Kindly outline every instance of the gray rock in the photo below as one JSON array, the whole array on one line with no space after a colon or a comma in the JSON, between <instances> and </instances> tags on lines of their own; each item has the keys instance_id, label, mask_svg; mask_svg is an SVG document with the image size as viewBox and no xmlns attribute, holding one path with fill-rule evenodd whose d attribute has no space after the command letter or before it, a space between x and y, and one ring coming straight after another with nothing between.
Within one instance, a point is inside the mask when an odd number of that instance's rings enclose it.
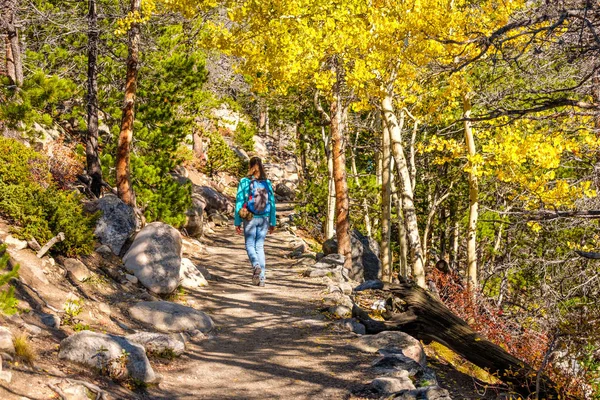
<instances>
[{"instance_id":1,"label":"gray rock","mask_svg":"<svg viewBox=\"0 0 600 400\"><path fill-rule=\"evenodd\" d=\"M343 267L345 258L343 255L338 254L334 253L321 258L318 262L314 264L313 269L335 269L339 267Z\"/></svg>"},{"instance_id":2,"label":"gray rock","mask_svg":"<svg viewBox=\"0 0 600 400\"><path fill-rule=\"evenodd\" d=\"M353 267L350 276L352 279L360 281L365 280L375 280L379 278L381 273L381 264L379 258L380 251L378 243L372 238L364 236L359 231L355 230L351 233L352 261ZM325 255L334 254L338 252L337 238L332 238L323 243L323 251Z\"/></svg>"},{"instance_id":3,"label":"gray rock","mask_svg":"<svg viewBox=\"0 0 600 400\"><path fill-rule=\"evenodd\" d=\"M338 284L341 291L345 294L349 295L352 294L353 290L353 288L351 284L347 282L343 282Z\"/></svg>"},{"instance_id":4,"label":"gray rock","mask_svg":"<svg viewBox=\"0 0 600 400\"><path fill-rule=\"evenodd\" d=\"M332 294L333 293L343 293L341 288L336 284L332 284L328 285L328 290L327 288L328 293Z\"/></svg>"},{"instance_id":5,"label":"gray rock","mask_svg":"<svg viewBox=\"0 0 600 400\"><path fill-rule=\"evenodd\" d=\"M371 386L378 392L382 395L387 395L405 390L412 390L416 389L412 381L408 378L380 377L378 377L372 381Z\"/></svg>"},{"instance_id":6,"label":"gray rock","mask_svg":"<svg viewBox=\"0 0 600 400\"><path fill-rule=\"evenodd\" d=\"M110 256L114 254L109 246L105 245L100 245L95 251L99 254L104 257L106 257Z\"/></svg>"},{"instance_id":7,"label":"gray rock","mask_svg":"<svg viewBox=\"0 0 600 400\"><path fill-rule=\"evenodd\" d=\"M340 322L341 326L347 330L354 333L361 335L365 335L366 333L366 329L364 325L353 318L348 318L350 319L345 319L341 321Z\"/></svg>"},{"instance_id":8,"label":"gray rock","mask_svg":"<svg viewBox=\"0 0 600 400\"><path fill-rule=\"evenodd\" d=\"M23 240L20 240L16 238L11 235L8 235L4 240L4 244L13 248L17 250L21 250L25 249L29 246L28 245L27 241Z\"/></svg>"},{"instance_id":9,"label":"gray rock","mask_svg":"<svg viewBox=\"0 0 600 400\"><path fill-rule=\"evenodd\" d=\"M339 292L335 292L324 296L323 301L323 306L329 306L342 305L348 308L352 309L353 305L353 301L350 297Z\"/></svg>"},{"instance_id":10,"label":"gray rock","mask_svg":"<svg viewBox=\"0 0 600 400\"><path fill-rule=\"evenodd\" d=\"M349 308L343 305L336 305L330 307L329 310L330 313L340 318L347 318L352 315L352 310Z\"/></svg>"},{"instance_id":11,"label":"gray rock","mask_svg":"<svg viewBox=\"0 0 600 400\"><path fill-rule=\"evenodd\" d=\"M97 223L95 233L101 243L109 246L114 254L119 254L123 245L126 241L136 229L137 223L133 208L127 205L119 199L116 195L109 194L97 200L97 208L103 212Z\"/></svg>"},{"instance_id":12,"label":"gray rock","mask_svg":"<svg viewBox=\"0 0 600 400\"><path fill-rule=\"evenodd\" d=\"M181 258L182 241L179 231L172 227L161 222L154 222L145 226L136 236L131 246L123 258L123 262L126 269L137 277L142 285L154 293L161 294L168 294L176 290L180 280Z\"/></svg>"},{"instance_id":13,"label":"gray rock","mask_svg":"<svg viewBox=\"0 0 600 400\"><path fill-rule=\"evenodd\" d=\"M4 352L10 354L15 354L15 350L13 342L13 336L10 330L4 327L0 326L0 353Z\"/></svg>"},{"instance_id":14,"label":"gray rock","mask_svg":"<svg viewBox=\"0 0 600 400\"><path fill-rule=\"evenodd\" d=\"M208 286L208 283L200 271L196 267L190 259L186 258L182 258L181 262L180 277L180 284L183 288L190 289L195 289L199 287Z\"/></svg>"},{"instance_id":15,"label":"gray rock","mask_svg":"<svg viewBox=\"0 0 600 400\"><path fill-rule=\"evenodd\" d=\"M384 285L382 281L376 280L369 280L362 283L355 288L353 290L357 292L372 289L377 289L375 290L383 289Z\"/></svg>"},{"instance_id":16,"label":"gray rock","mask_svg":"<svg viewBox=\"0 0 600 400\"><path fill-rule=\"evenodd\" d=\"M63 266L77 281L82 282L89 279L92 275L86 266L80 261L76 259L70 258L65 258L63 261Z\"/></svg>"},{"instance_id":17,"label":"gray rock","mask_svg":"<svg viewBox=\"0 0 600 400\"><path fill-rule=\"evenodd\" d=\"M244 149L233 146L231 146L232 149L241 160L245 162L249 162L250 160L250 158Z\"/></svg>"},{"instance_id":18,"label":"gray rock","mask_svg":"<svg viewBox=\"0 0 600 400\"><path fill-rule=\"evenodd\" d=\"M204 211L208 214L215 212L232 213L234 208L233 203L225 196L217 191L213 188L208 186L203 186L193 185L193 193L201 196L204 200L206 204Z\"/></svg>"},{"instance_id":19,"label":"gray rock","mask_svg":"<svg viewBox=\"0 0 600 400\"><path fill-rule=\"evenodd\" d=\"M140 332L126 336L126 339L134 343L142 345L145 349L147 354L168 358L172 356L180 356L185 350L185 346L183 341L178 337L162 333L146 332Z\"/></svg>"},{"instance_id":20,"label":"gray rock","mask_svg":"<svg viewBox=\"0 0 600 400\"><path fill-rule=\"evenodd\" d=\"M337 275L341 276L341 268L333 269L320 269L309 268L302 274L304 275L302 276L314 278L323 277L327 276L337 281L340 279L335 279L336 274Z\"/></svg>"},{"instance_id":21,"label":"gray rock","mask_svg":"<svg viewBox=\"0 0 600 400\"><path fill-rule=\"evenodd\" d=\"M377 352L381 349L385 349L400 352L405 356L424 366L426 365L426 358L424 350L420 342L411 336L403 332L395 331L386 331L373 335L364 336L354 341L354 347L362 352L373 353Z\"/></svg>"},{"instance_id":22,"label":"gray rock","mask_svg":"<svg viewBox=\"0 0 600 400\"><path fill-rule=\"evenodd\" d=\"M284 183L280 183L278 184L277 184L275 189L275 193L283 198L283 199L288 200L294 200L295 196L295 192L289 187L285 184Z\"/></svg>"},{"instance_id":23,"label":"gray rock","mask_svg":"<svg viewBox=\"0 0 600 400\"><path fill-rule=\"evenodd\" d=\"M61 324L61 320L60 317L54 314L49 314L43 313L40 315L40 319L43 324L53 329L59 329Z\"/></svg>"},{"instance_id":24,"label":"gray rock","mask_svg":"<svg viewBox=\"0 0 600 400\"><path fill-rule=\"evenodd\" d=\"M401 370L408 371L409 376L415 376L423 371L423 367L418 363L411 359L401 354L395 354L393 355L386 355L375 360L372 364L372 368L381 373L387 373L389 374Z\"/></svg>"},{"instance_id":25,"label":"gray rock","mask_svg":"<svg viewBox=\"0 0 600 400\"><path fill-rule=\"evenodd\" d=\"M136 284L139 282L138 278L136 276L129 274L125 274L125 277L127 280L128 281L135 285Z\"/></svg>"},{"instance_id":26,"label":"gray rock","mask_svg":"<svg viewBox=\"0 0 600 400\"><path fill-rule=\"evenodd\" d=\"M194 238L198 238L203 235L204 221L204 209L206 205L206 202L202 196L197 194L192 194L192 205L186 212L186 222L184 228L189 236Z\"/></svg>"},{"instance_id":27,"label":"gray rock","mask_svg":"<svg viewBox=\"0 0 600 400\"><path fill-rule=\"evenodd\" d=\"M447 390L441 388L437 386L432 386L424 388L420 388L413 390L409 390L401 392L390 399L397 400L452 400Z\"/></svg>"},{"instance_id":28,"label":"gray rock","mask_svg":"<svg viewBox=\"0 0 600 400\"><path fill-rule=\"evenodd\" d=\"M225 216L221 214L215 212L215 213L210 214L209 218L210 222L212 222L217 226L226 226L228 223L228 218Z\"/></svg>"},{"instance_id":29,"label":"gray rock","mask_svg":"<svg viewBox=\"0 0 600 400\"><path fill-rule=\"evenodd\" d=\"M84 331L75 334L65 339L60 343L59 358L71 361L100 370L108 371L110 375L120 377L129 376L137 380L147 383L156 383L158 379L149 362L144 349L141 345L133 343L123 337L98 333L89 331Z\"/></svg>"},{"instance_id":30,"label":"gray rock","mask_svg":"<svg viewBox=\"0 0 600 400\"><path fill-rule=\"evenodd\" d=\"M196 265L196 267L198 270L206 280L212 280L213 278L212 276L206 267L198 265Z\"/></svg>"},{"instance_id":31,"label":"gray rock","mask_svg":"<svg viewBox=\"0 0 600 400\"><path fill-rule=\"evenodd\" d=\"M212 330L214 326L212 319L206 314L193 308L170 302L163 301L138 302L128 310L131 317L141 323L148 325L161 332L180 332L196 330L197 329L203 332L208 332Z\"/></svg>"}]
</instances>

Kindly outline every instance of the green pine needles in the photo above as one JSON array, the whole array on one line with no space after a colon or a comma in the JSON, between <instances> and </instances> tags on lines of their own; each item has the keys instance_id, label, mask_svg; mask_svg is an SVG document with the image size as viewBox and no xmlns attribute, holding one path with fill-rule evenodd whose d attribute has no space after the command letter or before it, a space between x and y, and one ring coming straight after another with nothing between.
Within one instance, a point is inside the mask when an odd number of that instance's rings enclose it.
<instances>
[{"instance_id":1,"label":"green pine needles","mask_svg":"<svg viewBox=\"0 0 600 400\"><path fill-rule=\"evenodd\" d=\"M16 234L19 238L28 239L33 237L40 243L45 243L60 232L64 232L66 239L62 242L56 244L53 250L71 256L88 253L93 249L94 237L93 233L96 217L84 214L81 202L81 195L74 191L64 191L58 188L52 179L44 156L27 147L16 140L0 137L0 213L7 217L18 226Z\"/></svg>"},{"instance_id":2,"label":"green pine needles","mask_svg":"<svg viewBox=\"0 0 600 400\"><path fill-rule=\"evenodd\" d=\"M11 271L5 272L5 270L8 266L9 256L6 252L6 245L2 244L0 247L0 288L2 288L12 280L18 278L19 265L16 265ZM10 286L6 289L0 289L0 313L7 315L12 315L16 313L17 300L14 296L14 287Z\"/></svg>"}]
</instances>

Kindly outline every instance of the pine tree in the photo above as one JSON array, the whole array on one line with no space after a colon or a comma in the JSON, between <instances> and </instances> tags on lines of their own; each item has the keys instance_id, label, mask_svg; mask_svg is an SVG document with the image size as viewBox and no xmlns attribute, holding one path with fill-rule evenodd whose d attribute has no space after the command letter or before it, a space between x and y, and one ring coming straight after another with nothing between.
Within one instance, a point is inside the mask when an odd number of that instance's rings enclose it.
<instances>
[{"instance_id":1,"label":"pine tree","mask_svg":"<svg viewBox=\"0 0 600 400\"><path fill-rule=\"evenodd\" d=\"M17 300L14 296L14 287L10 286L8 289L0 290L0 312L6 315L11 315L16 313L16 308ZM0 271L0 289L9 283L12 279L16 279L18 276L19 265L16 265L12 270L5 273ZM8 264L9 256L6 252L6 245L0 245L0 254L2 255L0 258L0 270L4 271Z\"/></svg>"}]
</instances>

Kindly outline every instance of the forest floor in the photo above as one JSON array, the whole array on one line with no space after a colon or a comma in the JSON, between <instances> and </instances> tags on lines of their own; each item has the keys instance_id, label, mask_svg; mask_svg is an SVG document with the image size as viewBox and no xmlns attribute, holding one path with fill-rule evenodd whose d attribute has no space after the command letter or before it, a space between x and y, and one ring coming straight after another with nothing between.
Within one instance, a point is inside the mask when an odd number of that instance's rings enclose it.
<instances>
[{"instance_id":1,"label":"forest floor","mask_svg":"<svg viewBox=\"0 0 600 400\"><path fill-rule=\"evenodd\" d=\"M164 378L159 385L131 391L90 370L59 360L57 355L58 345L67 334L55 330L52 336L36 338L32 343L38 356L33 366L12 365L13 380L10 384L0 384L0 399L57 399L47 383L66 378L81 379L99 384L114 399L350 399L379 398L366 386L378 375L369 367L378 355L359 352L351 345L357 337L319 312L326 290L320 279L302 277L303 267L294 265L296 261L287 257L298 238L282 229L268 236L265 247L267 256L267 282L265 287L253 286L243 238L231 226L221 228L203 238L203 250L197 254L184 254L196 264L205 266L212 276L209 286L179 294L174 301L190 305L210 314L217 328L205 337L198 337L187 343L184 355L171 361L152 359L153 369ZM495 399L495 395L477 393L474 378L459 372L442 360L430 359L429 366L435 370L441 387L448 389L454 399ZM132 293L122 293L120 289L116 292L125 298L111 301L113 312L112 319L126 320L126 313L120 312L117 304L130 305L134 299ZM92 326L95 331L123 334L115 324ZM143 296L146 292L135 287L137 297ZM96 298L107 303L109 298L96 294Z\"/></svg>"},{"instance_id":2,"label":"forest floor","mask_svg":"<svg viewBox=\"0 0 600 400\"><path fill-rule=\"evenodd\" d=\"M338 328L318 312L324 288L319 279L310 279L301 276L302 269L293 268L293 260L284 257L290 252L289 242L294 237L282 231L268 237L265 246L267 257L267 283L265 287L251 286L251 274L243 244L243 237L236 235L231 227L218 230L209 243L210 255L204 255L193 261L207 266L217 281L212 281L210 287L187 295L197 302L204 311L210 313L218 329L210 339L190 344L184 356L175 362L156 369L165 378L159 387L148 391L150 397L156 399L354 399L370 397L364 386L377 376L368 367L378 356L359 352L350 345L357 335ZM437 371L441 386L449 389L455 399L495 398L476 393L474 380L440 361L429 364Z\"/></svg>"}]
</instances>

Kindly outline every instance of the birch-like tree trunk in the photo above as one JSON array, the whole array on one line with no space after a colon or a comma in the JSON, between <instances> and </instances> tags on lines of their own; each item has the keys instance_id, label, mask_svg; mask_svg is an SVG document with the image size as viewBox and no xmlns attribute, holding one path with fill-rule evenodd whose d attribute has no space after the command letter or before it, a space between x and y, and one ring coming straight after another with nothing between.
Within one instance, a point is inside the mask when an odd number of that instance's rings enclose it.
<instances>
[{"instance_id":1,"label":"birch-like tree trunk","mask_svg":"<svg viewBox=\"0 0 600 400\"><path fill-rule=\"evenodd\" d=\"M399 184L402 197L410 255L410 261L412 268L412 276L420 287L425 288L425 279L424 262L414 203L413 192L410 175L402 143L401 131L404 123L404 116L402 115L400 125L394 112L393 103L393 93L389 89L382 100L382 108L384 116L384 120L390 132L392 145L392 151L395 161L398 174L400 178Z\"/></svg>"},{"instance_id":2,"label":"birch-like tree trunk","mask_svg":"<svg viewBox=\"0 0 600 400\"><path fill-rule=\"evenodd\" d=\"M92 179L90 187L91 192L97 197L100 197L102 186L102 171L99 157L98 142L98 100L97 95L98 91L97 76L97 65L98 43L99 31L98 33L97 19L96 0L88 0L88 78L87 111L87 120L88 132L86 140L86 150L87 172Z\"/></svg>"},{"instance_id":3,"label":"birch-like tree trunk","mask_svg":"<svg viewBox=\"0 0 600 400\"><path fill-rule=\"evenodd\" d=\"M327 205L325 231L325 239L329 239L333 237L335 232L335 210L336 204L335 185L333 171L333 161L331 145L331 137L325 133L325 127L322 127L322 135L327 159L328 173L328 186Z\"/></svg>"},{"instance_id":4,"label":"birch-like tree trunk","mask_svg":"<svg viewBox=\"0 0 600 400\"><path fill-rule=\"evenodd\" d=\"M407 278L409 276L408 257L408 248L405 222L403 209L402 198L398 193L395 176L395 174L392 174L392 186L393 200L396 206L398 235L399 237L399 274L403 277Z\"/></svg>"},{"instance_id":5,"label":"birch-like tree trunk","mask_svg":"<svg viewBox=\"0 0 600 400\"><path fill-rule=\"evenodd\" d=\"M382 269L382 279L386 282L391 282L392 276L392 265L391 248L390 244L391 240L391 181L392 177L391 164L391 151L389 130L385 124L382 131L382 171L381 202L382 206L381 213L381 253L380 253Z\"/></svg>"},{"instance_id":6,"label":"birch-like tree trunk","mask_svg":"<svg viewBox=\"0 0 600 400\"><path fill-rule=\"evenodd\" d=\"M356 163L356 152L355 148L357 145L358 140L359 132L357 131L354 147L351 146L351 171L353 175L355 184L357 188L360 188L361 186L360 180L358 176L358 171ZM366 198L367 197L363 198L361 203L362 211L364 215L364 220L366 232L368 237L372 237L372 226L369 214L369 208L368 203Z\"/></svg>"},{"instance_id":7,"label":"birch-like tree trunk","mask_svg":"<svg viewBox=\"0 0 600 400\"><path fill-rule=\"evenodd\" d=\"M129 29L129 35L127 69L125 93L122 114L122 119L117 151L116 164L116 173L117 189L119 198L127 204L131 206L135 206L135 195L132 187L130 165L130 153L133 135L133 129L137 80L139 57L140 28L138 23L132 23ZM130 11L132 14L140 12L141 0L131 0L131 7Z\"/></svg>"},{"instance_id":8,"label":"birch-like tree trunk","mask_svg":"<svg viewBox=\"0 0 600 400\"><path fill-rule=\"evenodd\" d=\"M470 164L470 170L468 174L469 188L469 210L467 232L467 270L466 268L467 281L472 290L476 290L478 283L477 252L476 254L476 237L478 213L478 183L476 173L476 166ZM474 156L476 152L474 139L471 122L469 119L471 114L471 104L467 96L463 96L464 126L465 140L469 156Z\"/></svg>"}]
</instances>

